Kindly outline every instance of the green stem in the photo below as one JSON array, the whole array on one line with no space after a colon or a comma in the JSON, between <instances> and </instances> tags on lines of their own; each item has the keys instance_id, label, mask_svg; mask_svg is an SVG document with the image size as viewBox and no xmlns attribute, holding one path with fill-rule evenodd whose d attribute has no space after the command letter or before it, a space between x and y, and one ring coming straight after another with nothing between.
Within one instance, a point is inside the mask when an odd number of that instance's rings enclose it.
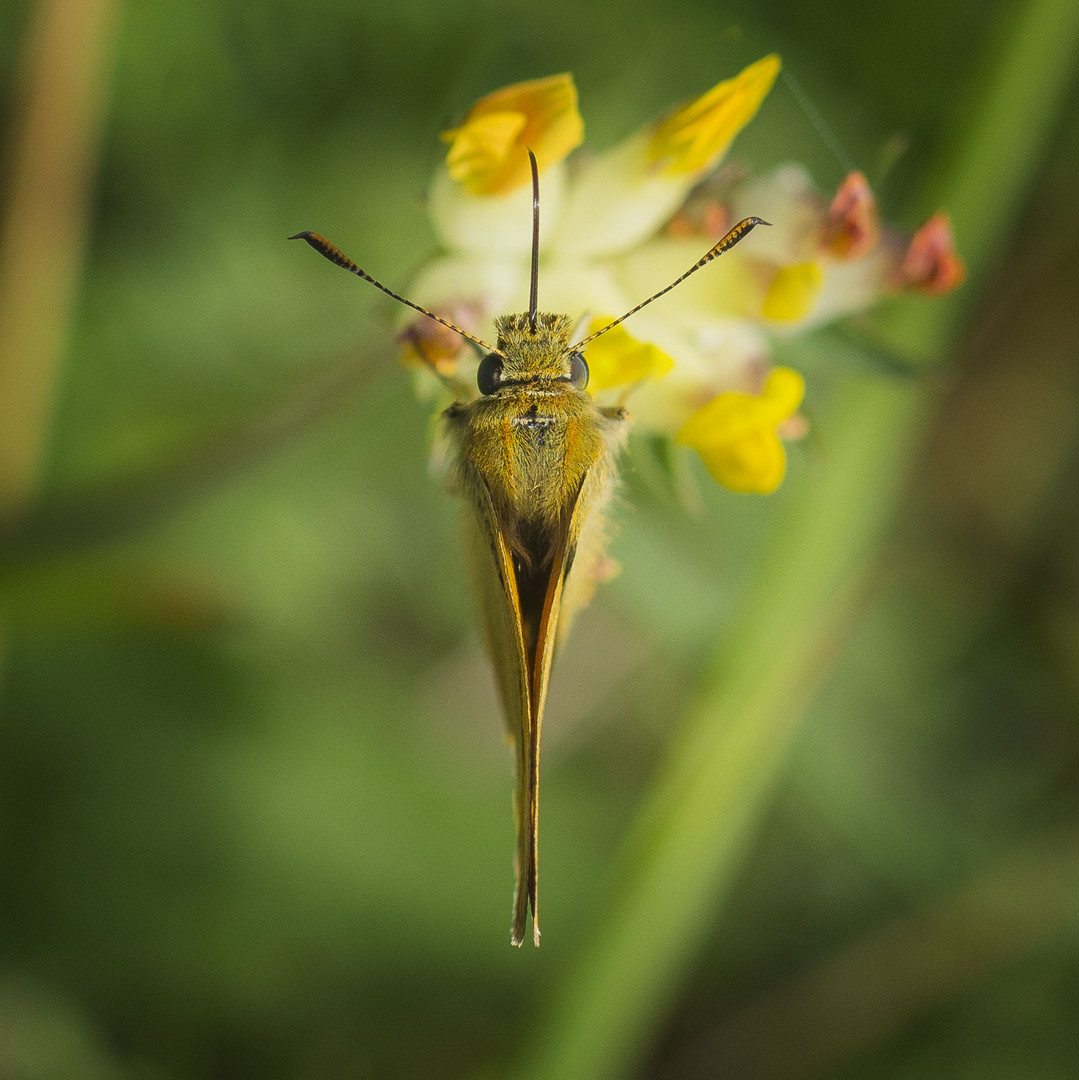
<instances>
[{"instance_id":1,"label":"green stem","mask_svg":"<svg viewBox=\"0 0 1079 1080\"><path fill-rule=\"evenodd\" d=\"M777 530L776 540L732 628L721 644L657 778L629 831L616 871L616 884L595 928L558 983L524 1058L521 1076L559 1080L602 1080L627 1074L665 1019L689 964L711 932L790 747L804 705L828 669L828 655L841 639L853 599L872 570L874 549L894 509L906 464L916 446L932 403L925 385L859 379L847 382L828 414L829 457L825 468L807 480ZM1072 79L1072 61L1079 32L1079 7L1070 0L1029 0L991 48L951 165L943 170L933 195L953 211L957 233L975 281L1004 242ZM921 303L896 304L881 321L883 345L912 359L943 352L958 323L960 305Z\"/></svg>"}]
</instances>

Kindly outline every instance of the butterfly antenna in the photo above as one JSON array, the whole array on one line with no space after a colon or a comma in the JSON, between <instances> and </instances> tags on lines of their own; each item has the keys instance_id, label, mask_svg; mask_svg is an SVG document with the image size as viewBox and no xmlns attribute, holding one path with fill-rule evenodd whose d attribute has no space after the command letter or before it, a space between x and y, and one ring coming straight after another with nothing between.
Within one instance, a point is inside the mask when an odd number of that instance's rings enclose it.
<instances>
[{"instance_id":1,"label":"butterfly antenna","mask_svg":"<svg viewBox=\"0 0 1079 1080\"><path fill-rule=\"evenodd\" d=\"M540 209L538 167L534 153L529 149L528 154L531 170L533 201L530 295L528 312L530 333L535 334L537 329L539 250L539 213Z\"/></svg>"},{"instance_id":2,"label":"butterfly antenna","mask_svg":"<svg viewBox=\"0 0 1079 1080\"><path fill-rule=\"evenodd\" d=\"M759 225L772 224L758 217L750 217L739 222L695 264L679 277L664 288L641 302L621 316L575 344L574 349L579 350L597 338L669 292L711 261L737 244L754 228Z\"/></svg>"},{"instance_id":3,"label":"butterfly antenna","mask_svg":"<svg viewBox=\"0 0 1079 1080\"><path fill-rule=\"evenodd\" d=\"M305 231L289 237L290 240L300 239L305 241L326 259L363 279L394 299L455 332L488 352L498 352L495 347L435 313L397 294L360 268L333 244L321 235L310 231Z\"/></svg>"}]
</instances>

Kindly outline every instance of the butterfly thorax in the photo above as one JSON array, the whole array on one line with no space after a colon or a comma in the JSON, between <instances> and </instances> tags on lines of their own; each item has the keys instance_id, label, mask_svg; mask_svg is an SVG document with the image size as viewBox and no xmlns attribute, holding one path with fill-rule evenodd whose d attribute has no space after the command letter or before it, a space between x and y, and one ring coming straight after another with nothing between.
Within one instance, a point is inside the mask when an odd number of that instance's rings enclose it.
<instances>
[{"instance_id":1,"label":"butterfly thorax","mask_svg":"<svg viewBox=\"0 0 1079 1080\"><path fill-rule=\"evenodd\" d=\"M589 394L569 382L572 322L568 316L538 313L536 333L532 334L528 314L507 315L497 320L499 351L503 359L501 385L493 392L455 410L451 418L459 448L459 467L469 475L461 477L465 488L478 480L487 488L497 519L512 549L527 562L542 561L545 547L572 509L584 479L608 454L607 421Z\"/></svg>"}]
</instances>

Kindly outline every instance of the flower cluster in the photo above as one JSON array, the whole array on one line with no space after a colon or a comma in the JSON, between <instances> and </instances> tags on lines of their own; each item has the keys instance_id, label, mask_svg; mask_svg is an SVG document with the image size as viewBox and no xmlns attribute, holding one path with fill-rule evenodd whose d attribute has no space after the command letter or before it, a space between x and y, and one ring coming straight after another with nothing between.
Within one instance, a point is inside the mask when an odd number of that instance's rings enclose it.
<instances>
[{"instance_id":1,"label":"flower cluster","mask_svg":"<svg viewBox=\"0 0 1079 1080\"><path fill-rule=\"evenodd\" d=\"M521 309L528 290L532 198L526 148L533 150L542 174L540 307L581 318L578 339L592 333L677 278L743 216L761 216L772 223L656 303L587 346L591 392L605 404L629 404L637 427L669 435L698 452L715 480L734 491L768 493L780 485L787 464L784 441L804 435L807 425L798 414L805 383L796 371L770 364L770 340L865 308L889 292L912 289L940 295L962 281L963 265L954 252L947 218L937 214L910 238L882 227L869 185L859 172L846 177L831 201L821 197L803 168L790 164L761 177L718 165L738 132L753 118L779 73L779 58L771 54L602 154L565 161L584 138L572 76L562 75L515 84L489 95L473 105L460 125L442 136L450 148L430 190L431 217L444 251L421 269L410 296L478 336L490 338L494 316ZM421 317L402 332L404 359L434 367L445 380L468 379L475 358L456 335Z\"/></svg>"}]
</instances>

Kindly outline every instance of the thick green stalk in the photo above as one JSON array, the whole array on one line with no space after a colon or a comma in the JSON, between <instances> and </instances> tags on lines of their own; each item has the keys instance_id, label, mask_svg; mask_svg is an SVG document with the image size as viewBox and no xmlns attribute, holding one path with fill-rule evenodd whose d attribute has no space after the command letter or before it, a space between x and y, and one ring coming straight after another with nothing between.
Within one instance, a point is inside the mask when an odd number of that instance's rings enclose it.
<instances>
[{"instance_id":1,"label":"thick green stalk","mask_svg":"<svg viewBox=\"0 0 1079 1080\"><path fill-rule=\"evenodd\" d=\"M786 756L804 704L823 675L852 603L873 564L872 554L893 510L905 469L932 403L923 385L862 379L848 381L828 414L829 457L825 468L808 479L778 528L775 541L734 624L723 640L624 846L611 899L555 991L523 1061L522 1075L539 1080L600 1080L626 1075L662 1024L689 963L710 932ZM1079 7L1070 0L1030 0L994 43L954 144L955 154L934 185L934 200L950 208L975 281L1006 237L1070 83L1079 25ZM914 360L943 352L959 319L957 305L922 302L898 305L881 321L883 345Z\"/></svg>"}]
</instances>

